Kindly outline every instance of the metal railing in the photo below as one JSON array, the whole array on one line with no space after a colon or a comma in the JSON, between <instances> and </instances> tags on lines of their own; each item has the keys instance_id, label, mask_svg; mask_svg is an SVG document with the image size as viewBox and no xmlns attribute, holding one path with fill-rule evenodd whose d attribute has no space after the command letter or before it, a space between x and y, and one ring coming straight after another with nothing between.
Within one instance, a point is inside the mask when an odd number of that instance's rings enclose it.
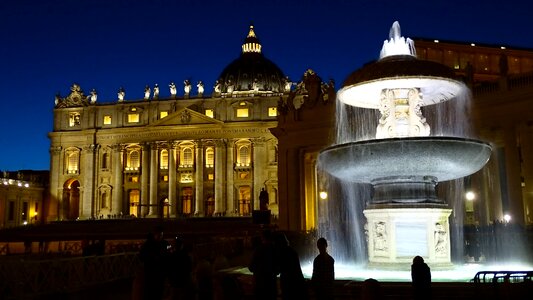
<instances>
[{"instance_id":1,"label":"metal railing","mask_svg":"<svg viewBox=\"0 0 533 300\"><path fill-rule=\"evenodd\" d=\"M42 295L62 293L68 293L90 287L108 283L123 279L133 278L140 265L137 253L122 253L109 255L47 259L39 259L23 256L4 257L0 264L0 293L7 299L35 298Z\"/></svg>"},{"instance_id":2,"label":"metal railing","mask_svg":"<svg viewBox=\"0 0 533 300\"><path fill-rule=\"evenodd\" d=\"M479 271L472 280L475 283L512 283L533 282L533 271Z\"/></svg>"}]
</instances>

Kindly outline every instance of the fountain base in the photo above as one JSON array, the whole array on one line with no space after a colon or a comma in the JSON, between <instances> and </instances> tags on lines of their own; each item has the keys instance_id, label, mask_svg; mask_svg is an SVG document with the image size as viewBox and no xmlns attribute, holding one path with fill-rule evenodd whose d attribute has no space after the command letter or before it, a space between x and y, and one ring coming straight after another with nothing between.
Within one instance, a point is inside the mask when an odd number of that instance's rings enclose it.
<instances>
[{"instance_id":1,"label":"fountain base","mask_svg":"<svg viewBox=\"0 0 533 300\"><path fill-rule=\"evenodd\" d=\"M447 208L435 207L439 205L429 205L425 208L420 206L409 208L396 208L392 205L387 208L379 204L379 208L371 206L363 212L367 220L366 226L368 242L368 248L369 268L404 268L410 266L413 257L419 255L433 268L452 268L449 223L448 218L453 210Z\"/></svg>"}]
</instances>

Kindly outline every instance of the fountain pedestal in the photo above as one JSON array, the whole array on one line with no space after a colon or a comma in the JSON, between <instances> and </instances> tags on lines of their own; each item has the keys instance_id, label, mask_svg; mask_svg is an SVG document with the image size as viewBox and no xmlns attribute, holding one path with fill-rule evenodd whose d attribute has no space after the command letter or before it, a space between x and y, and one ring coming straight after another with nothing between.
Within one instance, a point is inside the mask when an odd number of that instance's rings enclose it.
<instances>
[{"instance_id":1,"label":"fountain pedestal","mask_svg":"<svg viewBox=\"0 0 533 300\"><path fill-rule=\"evenodd\" d=\"M418 255L424 257L425 261L433 267L444 268L451 267L449 223L448 219L452 211L451 209L439 207L423 207L419 206L395 208L391 207L387 208L379 205L371 205L368 209L364 210L364 214L367 219L367 228L369 267L375 267L398 268L407 267L411 264L413 257Z\"/></svg>"}]
</instances>

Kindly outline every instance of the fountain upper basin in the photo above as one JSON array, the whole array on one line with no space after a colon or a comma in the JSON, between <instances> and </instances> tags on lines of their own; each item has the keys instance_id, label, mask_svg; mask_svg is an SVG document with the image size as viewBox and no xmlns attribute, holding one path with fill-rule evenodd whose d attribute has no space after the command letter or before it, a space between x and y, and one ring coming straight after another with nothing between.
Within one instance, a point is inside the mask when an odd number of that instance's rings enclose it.
<instances>
[{"instance_id":1,"label":"fountain upper basin","mask_svg":"<svg viewBox=\"0 0 533 300\"><path fill-rule=\"evenodd\" d=\"M336 177L354 182L365 183L370 183L374 180L383 178L417 176L423 177L428 176L436 177L438 181L447 181L467 176L481 169L487 162L491 154L491 146L487 143L477 140L453 137L446 137L430 136L428 137L414 137L361 141L335 145L322 150L319 156L319 162L325 171Z\"/></svg>"}]
</instances>

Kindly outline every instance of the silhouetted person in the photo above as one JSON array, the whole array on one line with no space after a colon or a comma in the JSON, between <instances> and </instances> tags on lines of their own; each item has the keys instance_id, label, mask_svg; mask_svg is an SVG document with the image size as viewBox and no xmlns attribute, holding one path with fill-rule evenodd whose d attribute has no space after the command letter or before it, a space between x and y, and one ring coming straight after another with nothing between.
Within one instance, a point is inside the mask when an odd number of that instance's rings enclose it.
<instances>
[{"instance_id":1,"label":"silhouetted person","mask_svg":"<svg viewBox=\"0 0 533 300\"><path fill-rule=\"evenodd\" d=\"M192 260L186 249L183 241L180 237L176 237L174 241L174 251L170 255L170 261L169 280L172 287L172 299L193 299L194 296L192 276Z\"/></svg>"},{"instance_id":2,"label":"silhouetted person","mask_svg":"<svg viewBox=\"0 0 533 300\"><path fill-rule=\"evenodd\" d=\"M163 238L163 230L161 227L157 227L154 231L148 234L147 239L141 247L139 256L142 263L143 263L144 279L144 284L142 294L142 299L162 299L164 291L165 284L168 255L169 244Z\"/></svg>"},{"instance_id":3,"label":"silhouetted person","mask_svg":"<svg viewBox=\"0 0 533 300\"><path fill-rule=\"evenodd\" d=\"M370 278L364 281L362 285L361 299L366 300L379 300L383 299L383 297L381 291L381 287L380 283L376 279Z\"/></svg>"},{"instance_id":4,"label":"silhouetted person","mask_svg":"<svg viewBox=\"0 0 533 300\"><path fill-rule=\"evenodd\" d=\"M334 269L334 260L327 252L327 242L325 238L319 238L317 241L317 247L319 251L319 255L314 259L313 264L312 282L316 297L316 299L333 299Z\"/></svg>"},{"instance_id":5,"label":"silhouetted person","mask_svg":"<svg viewBox=\"0 0 533 300\"><path fill-rule=\"evenodd\" d=\"M198 300L209 300L213 299L213 281L212 266L209 260L204 257L197 263L196 268L196 278L198 290Z\"/></svg>"},{"instance_id":6,"label":"silhouetted person","mask_svg":"<svg viewBox=\"0 0 533 300\"><path fill-rule=\"evenodd\" d=\"M289 242L285 234L276 234L276 247L278 251L278 259L280 275L280 282L282 297L283 300L298 299L304 299L308 298L303 275L298 254L294 249L290 247Z\"/></svg>"},{"instance_id":7,"label":"silhouetted person","mask_svg":"<svg viewBox=\"0 0 533 300\"><path fill-rule=\"evenodd\" d=\"M255 299L260 299L269 300L276 299L277 295L277 274L279 273L278 268L275 249L272 241L271 232L268 230L264 230L261 237L261 243L256 248L254 252L248 269L253 273L254 281L254 291Z\"/></svg>"},{"instance_id":8,"label":"silhouetted person","mask_svg":"<svg viewBox=\"0 0 533 300\"><path fill-rule=\"evenodd\" d=\"M411 268L411 272L413 291L413 295L415 300L424 300L431 299L431 274L429 266L426 264L421 256L415 256Z\"/></svg>"}]
</instances>

